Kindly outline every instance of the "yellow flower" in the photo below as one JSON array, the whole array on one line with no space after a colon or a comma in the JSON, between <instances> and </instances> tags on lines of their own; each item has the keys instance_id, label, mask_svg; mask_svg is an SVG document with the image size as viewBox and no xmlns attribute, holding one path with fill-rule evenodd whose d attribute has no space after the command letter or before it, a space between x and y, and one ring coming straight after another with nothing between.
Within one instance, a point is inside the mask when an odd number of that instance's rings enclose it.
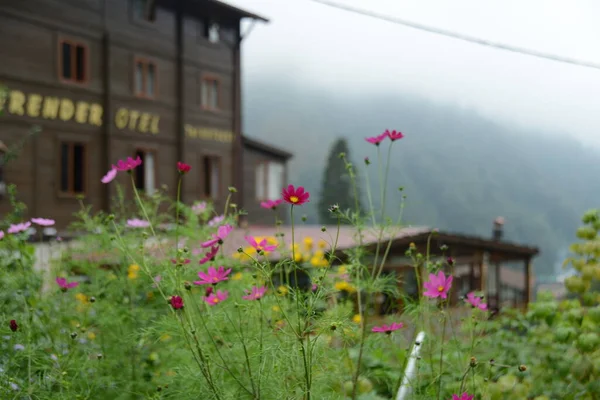
<instances>
[{"instance_id":1,"label":"yellow flower","mask_svg":"<svg viewBox=\"0 0 600 400\"><path fill-rule=\"evenodd\" d=\"M327 245L327 242L325 240L321 239L318 242L318 246L320 249L324 249Z\"/></svg>"},{"instance_id":2,"label":"yellow flower","mask_svg":"<svg viewBox=\"0 0 600 400\"><path fill-rule=\"evenodd\" d=\"M275 312L280 312L281 310L279 306L275 305L272 307L272 311Z\"/></svg>"},{"instance_id":3,"label":"yellow flower","mask_svg":"<svg viewBox=\"0 0 600 400\"><path fill-rule=\"evenodd\" d=\"M346 281L339 281L334 284L335 289L341 291L346 291L350 293L354 293L356 290L356 288L351 284Z\"/></svg>"},{"instance_id":4,"label":"yellow flower","mask_svg":"<svg viewBox=\"0 0 600 400\"><path fill-rule=\"evenodd\" d=\"M164 335L160 336L160 341L167 341L171 339L171 336L167 334L162 334Z\"/></svg>"},{"instance_id":5,"label":"yellow flower","mask_svg":"<svg viewBox=\"0 0 600 400\"><path fill-rule=\"evenodd\" d=\"M319 250L317 251L316 251L311 259L311 264L315 267L325 267L329 265L328 261L325 258L323 251Z\"/></svg>"},{"instance_id":6,"label":"yellow flower","mask_svg":"<svg viewBox=\"0 0 600 400\"><path fill-rule=\"evenodd\" d=\"M233 273L232 280L238 281L236 280L241 280L243 276L244 275L240 272L238 272L234 274Z\"/></svg>"},{"instance_id":7,"label":"yellow flower","mask_svg":"<svg viewBox=\"0 0 600 400\"><path fill-rule=\"evenodd\" d=\"M308 251L312 250L313 244L313 239L310 237L305 237L303 241L304 243L304 247L306 251Z\"/></svg>"},{"instance_id":8,"label":"yellow flower","mask_svg":"<svg viewBox=\"0 0 600 400\"><path fill-rule=\"evenodd\" d=\"M416 249L416 246L414 242L412 242L409 244L409 248L412 250Z\"/></svg>"},{"instance_id":9,"label":"yellow flower","mask_svg":"<svg viewBox=\"0 0 600 400\"><path fill-rule=\"evenodd\" d=\"M343 274L347 273L347 267L344 265L343 265L339 267L337 271L339 274Z\"/></svg>"},{"instance_id":10,"label":"yellow flower","mask_svg":"<svg viewBox=\"0 0 600 400\"><path fill-rule=\"evenodd\" d=\"M275 324L277 328L282 329L285 325L285 321L281 320L280 320L275 323Z\"/></svg>"},{"instance_id":11,"label":"yellow flower","mask_svg":"<svg viewBox=\"0 0 600 400\"><path fill-rule=\"evenodd\" d=\"M359 324L361 323L362 319L361 315L359 314L355 314L352 319L353 322Z\"/></svg>"},{"instance_id":12,"label":"yellow flower","mask_svg":"<svg viewBox=\"0 0 600 400\"><path fill-rule=\"evenodd\" d=\"M90 331L87 335L88 339L93 340L97 337L96 336L95 333L94 333Z\"/></svg>"},{"instance_id":13,"label":"yellow flower","mask_svg":"<svg viewBox=\"0 0 600 400\"><path fill-rule=\"evenodd\" d=\"M138 270L139 272L140 268L137 264L133 264L128 267L128 278L131 279L137 279L138 275Z\"/></svg>"},{"instance_id":14,"label":"yellow flower","mask_svg":"<svg viewBox=\"0 0 600 400\"><path fill-rule=\"evenodd\" d=\"M256 254L256 249L251 246L248 246L244 248L242 253L236 251L233 255L233 257L243 262L247 261L251 261L252 257L256 257L257 253Z\"/></svg>"},{"instance_id":15,"label":"yellow flower","mask_svg":"<svg viewBox=\"0 0 600 400\"><path fill-rule=\"evenodd\" d=\"M77 300L82 304L87 304L88 302L88 298L85 294L81 293L77 293L75 296L76 300Z\"/></svg>"},{"instance_id":16,"label":"yellow flower","mask_svg":"<svg viewBox=\"0 0 600 400\"><path fill-rule=\"evenodd\" d=\"M289 291L287 287L283 285L282 285L277 288L277 292L281 295L283 295L283 296L289 293Z\"/></svg>"}]
</instances>

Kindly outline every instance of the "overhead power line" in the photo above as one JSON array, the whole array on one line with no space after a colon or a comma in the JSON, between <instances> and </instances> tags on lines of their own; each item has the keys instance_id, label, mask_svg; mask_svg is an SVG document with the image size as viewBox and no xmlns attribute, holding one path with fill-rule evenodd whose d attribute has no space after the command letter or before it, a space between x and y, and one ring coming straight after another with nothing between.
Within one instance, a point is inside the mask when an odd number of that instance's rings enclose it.
<instances>
[{"instance_id":1,"label":"overhead power line","mask_svg":"<svg viewBox=\"0 0 600 400\"><path fill-rule=\"evenodd\" d=\"M377 13L349 6L326 0L310 0L330 7L366 16L396 24L406 26L411 28L449 37L460 40L481 45L527 55L539 58L580 66L592 68L600 70L600 64L552 54L505 44L490 41L442 29L432 27Z\"/></svg>"}]
</instances>

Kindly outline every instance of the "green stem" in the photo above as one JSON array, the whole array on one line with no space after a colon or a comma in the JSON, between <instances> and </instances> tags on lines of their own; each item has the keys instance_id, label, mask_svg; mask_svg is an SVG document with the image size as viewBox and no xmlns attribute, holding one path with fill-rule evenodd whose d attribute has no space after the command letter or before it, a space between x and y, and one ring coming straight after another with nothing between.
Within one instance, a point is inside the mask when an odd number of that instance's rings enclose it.
<instances>
[{"instance_id":1,"label":"green stem","mask_svg":"<svg viewBox=\"0 0 600 400\"><path fill-rule=\"evenodd\" d=\"M378 261L385 224L384 223L385 211L387 199L386 200L387 192L387 186L386 184L388 177L392 144L388 148L388 152L387 156L385 172L383 179L381 179L381 164L379 148L378 146L378 161L380 173L380 193L382 197L381 202L381 211L380 220L381 227L377 238L377 242L372 274L375 276L375 266L377 265Z\"/></svg>"},{"instance_id":2,"label":"green stem","mask_svg":"<svg viewBox=\"0 0 600 400\"><path fill-rule=\"evenodd\" d=\"M446 315L444 311L442 311L443 314L442 325L443 323L442 330L441 342L440 361L439 365L440 373L438 385L438 400L442 399L441 398L442 386L443 368L444 344L446 329Z\"/></svg>"},{"instance_id":3,"label":"green stem","mask_svg":"<svg viewBox=\"0 0 600 400\"><path fill-rule=\"evenodd\" d=\"M133 191L137 201L144 216L144 217L148 222L153 236L155 237L157 236L152 223L150 219L142 201L139 195L139 193L135 185L135 180L132 173L130 171L130 176L131 178Z\"/></svg>"}]
</instances>

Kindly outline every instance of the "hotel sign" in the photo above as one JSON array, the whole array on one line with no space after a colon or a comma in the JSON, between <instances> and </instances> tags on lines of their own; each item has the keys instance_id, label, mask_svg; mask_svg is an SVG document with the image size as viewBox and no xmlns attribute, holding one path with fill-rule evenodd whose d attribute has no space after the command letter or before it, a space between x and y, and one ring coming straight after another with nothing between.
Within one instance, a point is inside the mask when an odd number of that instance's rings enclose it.
<instances>
[{"instance_id":1,"label":"hotel sign","mask_svg":"<svg viewBox=\"0 0 600 400\"><path fill-rule=\"evenodd\" d=\"M76 101L66 97L50 96L44 96L34 93L27 94L18 90L9 90L6 96L0 96L0 111L5 110L8 114L16 116L27 116L33 118L39 118L47 120L56 120L100 127L103 126L104 109L102 105L94 102ZM114 120L114 126L121 130L127 130L155 135L159 134L160 115L121 107L116 110ZM232 132L223 130L203 127L198 127L187 124L183 127L187 138L198 139L227 143L231 143L234 136Z\"/></svg>"},{"instance_id":2,"label":"hotel sign","mask_svg":"<svg viewBox=\"0 0 600 400\"><path fill-rule=\"evenodd\" d=\"M184 125L185 135L187 138L209 140L225 143L231 143L233 140L233 133L228 131L210 128L202 127L196 127L189 124Z\"/></svg>"},{"instance_id":3,"label":"hotel sign","mask_svg":"<svg viewBox=\"0 0 600 400\"><path fill-rule=\"evenodd\" d=\"M102 126L103 108L100 104L81 101L74 101L68 98L62 98L50 96L43 96L35 93L27 94L17 90L11 90L7 96L0 98L0 110L6 109L7 113L18 116L28 116L34 118L40 118L49 120L74 121L80 124L86 124L96 126Z\"/></svg>"}]
</instances>

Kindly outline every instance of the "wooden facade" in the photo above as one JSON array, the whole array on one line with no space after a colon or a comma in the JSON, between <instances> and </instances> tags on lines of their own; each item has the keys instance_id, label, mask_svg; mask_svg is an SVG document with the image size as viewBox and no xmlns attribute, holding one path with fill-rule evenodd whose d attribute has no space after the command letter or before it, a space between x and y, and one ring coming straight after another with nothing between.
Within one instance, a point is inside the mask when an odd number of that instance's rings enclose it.
<instances>
[{"instance_id":1,"label":"wooden facade","mask_svg":"<svg viewBox=\"0 0 600 400\"><path fill-rule=\"evenodd\" d=\"M41 127L40 133L25 141L18 158L5 166L2 175L7 184L16 183L20 198L28 207L28 217L43 216L55 219L59 228L65 228L79 207L77 197L82 194L95 210L108 210L114 193L114 185L102 185L100 179L118 159L140 155L145 163L135 175L137 187L149 193L165 186L169 195L174 196L178 175L174 166L180 159L193 167L183 184L182 200L189 203L196 200L209 199L222 209L230 185L239 189L234 202L244 208L245 151L241 125L241 73L240 48L243 38L239 22L244 18L267 21L261 17L214 0L28 0L4 3L0 10L0 83L8 89L8 96L0 100L0 141L10 147L23 140L34 125ZM0 215L8 211L7 201L0 199ZM127 185L129 177L122 173L116 180ZM249 150L249 156L254 163L254 150Z\"/></svg>"}]
</instances>

